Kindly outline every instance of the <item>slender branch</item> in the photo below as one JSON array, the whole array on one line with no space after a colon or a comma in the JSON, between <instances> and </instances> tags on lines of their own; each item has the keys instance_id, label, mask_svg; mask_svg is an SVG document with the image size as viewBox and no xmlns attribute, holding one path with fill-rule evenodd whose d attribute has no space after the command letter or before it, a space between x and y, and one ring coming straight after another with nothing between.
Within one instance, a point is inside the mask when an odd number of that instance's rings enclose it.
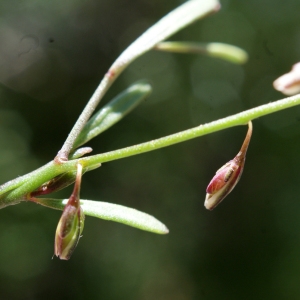
<instances>
[{"instance_id":1,"label":"slender branch","mask_svg":"<svg viewBox=\"0 0 300 300\"><path fill-rule=\"evenodd\" d=\"M202 125L180 132L161 138L140 144L109 152L84 158L83 159L86 164L93 163L101 163L123 158L147 152L155 150L192 139L198 137L239 125L245 125L250 121L257 118L285 109L295 106L300 105L300 94L297 95L253 108L237 114Z\"/></svg>"},{"instance_id":2,"label":"slender branch","mask_svg":"<svg viewBox=\"0 0 300 300\"><path fill-rule=\"evenodd\" d=\"M257 107L228 117L171 135L137 145L97 155L72 160L62 164L57 164L52 161L44 166L30 173L6 183L0 186L0 208L16 203L21 200L26 200L25 196L39 187L44 183L61 174L72 171L76 171L76 166L78 162L85 168L90 168L101 163L123 158L151 151L185 141L221 130L240 125L245 125L251 120L285 109L295 106L300 105L300 94L263 105Z\"/></svg>"},{"instance_id":3,"label":"slender branch","mask_svg":"<svg viewBox=\"0 0 300 300\"><path fill-rule=\"evenodd\" d=\"M109 88L126 67L135 59L151 49L159 42L164 40L181 29L187 26L198 19L216 11L221 7L217 0L190 0L175 9L150 28L134 42L120 55L107 72L79 117L77 121L68 136L65 142L55 159L58 164L68 160L69 154L73 147L75 141L97 106Z\"/></svg>"}]
</instances>

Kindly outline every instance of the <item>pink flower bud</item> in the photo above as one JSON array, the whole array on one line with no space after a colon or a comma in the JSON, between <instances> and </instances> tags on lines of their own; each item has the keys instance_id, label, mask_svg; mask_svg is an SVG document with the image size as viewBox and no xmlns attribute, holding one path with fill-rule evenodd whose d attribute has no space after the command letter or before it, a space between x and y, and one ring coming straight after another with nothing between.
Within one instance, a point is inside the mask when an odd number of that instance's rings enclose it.
<instances>
[{"instance_id":1,"label":"pink flower bud","mask_svg":"<svg viewBox=\"0 0 300 300\"><path fill-rule=\"evenodd\" d=\"M281 92L286 95L292 95L296 94L300 92L300 63L298 62L292 66L292 70L288 73L285 74L281 76L273 82L273 85L275 89Z\"/></svg>"},{"instance_id":2,"label":"pink flower bud","mask_svg":"<svg viewBox=\"0 0 300 300\"><path fill-rule=\"evenodd\" d=\"M64 209L56 230L55 241L55 255L61 259L68 260L72 254L78 243L80 237L83 230L84 224L84 214L81 208L79 196L80 192L81 179L82 173L82 165L78 164L75 184L73 192L68 201Z\"/></svg>"},{"instance_id":3,"label":"pink flower bud","mask_svg":"<svg viewBox=\"0 0 300 300\"><path fill-rule=\"evenodd\" d=\"M252 133L252 123L253 122L249 121L248 126L248 131L246 137L242 146L239 152L235 157L235 158L227 163L218 170L206 189L207 194L205 200L204 205L207 209L211 210L215 208L233 189L238 182L242 174L245 162L246 153L249 145Z\"/></svg>"}]
</instances>

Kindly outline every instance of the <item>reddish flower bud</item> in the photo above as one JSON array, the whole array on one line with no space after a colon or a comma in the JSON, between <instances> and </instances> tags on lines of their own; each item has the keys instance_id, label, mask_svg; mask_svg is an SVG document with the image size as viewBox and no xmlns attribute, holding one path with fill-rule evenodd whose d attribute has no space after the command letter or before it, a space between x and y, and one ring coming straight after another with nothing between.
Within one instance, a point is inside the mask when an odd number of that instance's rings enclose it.
<instances>
[{"instance_id":1,"label":"reddish flower bud","mask_svg":"<svg viewBox=\"0 0 300 300\"><path fill-rule=\"evenodd\" d=\"M73 192L68 201L64 209L56 230L55 241L55 255L61 259L68 260L72 254L78 243L80 237L83 230L84 224L84 214L80 206L80 200L79 198L81 181L82 171L82 165L78 164L75 184Z\"/></svg>"},{"instance_id":2,"label":"reddish flower bud","mask_svg":"<svg viewBox=\"0 0 300 300\"><path fill-rule=\"evenodd\" d=\"M206 191L207 192L205 201L204 205L207 209L211 210L215 208L232 190L238 182L242 174L244 166L246 154L250 141L252 133L252 123L253 122L249 121L248 126L248 131L246 137L242 146L239 152L235 157L235 158L227 163L217 171L215 175L209 184Z\"/></svg>"}]
</instances>

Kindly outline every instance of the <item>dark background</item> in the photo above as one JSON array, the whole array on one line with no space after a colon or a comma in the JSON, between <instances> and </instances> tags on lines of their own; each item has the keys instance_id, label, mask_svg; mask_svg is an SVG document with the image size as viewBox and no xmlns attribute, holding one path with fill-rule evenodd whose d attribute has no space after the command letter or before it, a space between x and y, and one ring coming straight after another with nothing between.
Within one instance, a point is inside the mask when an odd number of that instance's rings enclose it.
<instances>
[{"instance_id":1,"label":"dark background","mask_svg":"<svg viewBox=\"0 0 300 300\"><path fill-rule=\"evenodd\" d=\"M203 207L206 186L218 168L236 155L246 134L246 127L236 127L153 152L108 163L83 177L82 198L117 203L138 209L153 215L166 224L171 231L167 236L160 236L115 223L86 217L84 235L69 262L52 259L55 229L61 213L29 203L9 207L0 211L0 299L133 299L141 300L240 299L300 299L300 158L300 109L296 107L254 121L254 132L241 181L229 197L212 213ZM172 0L70 0L64 1L0 0L0 184L24 174L50 161L57 153L85 104L118 54L147 28L184 1ZM220 12L185 29L170 39L176 40L208 42L212 41L229 43L242 47L249 53L250 59L246 65L238 66L216 59L199 56L150 52L137 60L124 72L103 100L104 104L136 80L148 78L155 92L129 116L88 144L93 147L95 154L151 140L227 116L284 97L273 89L272 82L300 59L300 0L227 0L223 0ZM62 191L60 197L68 197L71 189Z\"/></svg>"}]
</instances>

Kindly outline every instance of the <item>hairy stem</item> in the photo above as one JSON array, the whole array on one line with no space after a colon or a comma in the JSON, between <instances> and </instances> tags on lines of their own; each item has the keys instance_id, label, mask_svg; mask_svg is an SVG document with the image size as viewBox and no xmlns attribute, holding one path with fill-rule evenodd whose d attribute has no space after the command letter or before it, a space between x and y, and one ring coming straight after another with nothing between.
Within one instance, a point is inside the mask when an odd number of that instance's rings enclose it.
<instances>
[{"instance_id":1,"label":"hairy stem","mask_svg":"<svg viewBox=\"0 0 300 300\"><path fill-rule=\"evenodd\" d=\"M198 137L239 125L245 125L250 121L259 117L273 113L293 106L300 105L300 94L294 96L256 107L234 115L205 124L180 132L161 138L140 144L125 148L105 153L84 158L83 159L87 164L99 162L100 163L106 162L154 150L192 139Z\"/></svg>"},{"instance_id":2,"label":"hairy stem","mask_svg":"<svg viewBox=\"0 0 300 300\"><path fill-rule=\"evenodd\" d=\"M82 164L83 168L90 168L101 163L123 158L151 151L195 138L228 128L240 125L245 125L252 120L293 106L300 105L300 94L263 105L257 107L225 118L174 134L161 138L140 144L101 154L69 161L63 164L57 164L52 161L44 166L30 173L8 182L0 186L0 208L16 203L21 200L26 200L26 195L36 189L44 183L61 174L71 171L76 171L76 167L78 163Z\"/></svg>"}]
</instances>

